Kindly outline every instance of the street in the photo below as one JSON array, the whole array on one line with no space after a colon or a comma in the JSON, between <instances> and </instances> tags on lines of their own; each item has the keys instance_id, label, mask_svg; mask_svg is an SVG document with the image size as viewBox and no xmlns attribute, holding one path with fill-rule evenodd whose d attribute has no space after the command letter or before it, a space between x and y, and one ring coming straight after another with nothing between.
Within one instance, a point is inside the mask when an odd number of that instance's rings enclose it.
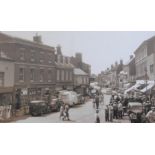
<instances>
[{"instance_id":1,"label":"street","mask_svg":"<svg viewBox=\"0 0 155 155\"><path fill-rule=\"evenodd\" d=\"M16 123L94 123L95 121L95 109L93 108L93 104L92 100L89 100L88 102L82 105L77 105L74 107L70 109L70 117L71 121L62 121L59 117L59 112L54 112L50 114L44 115L40 117L34 117L30 116L27 118L20 120L16 121ZM102 102L100 105L100 110L99 115L101 123L105 123L105 105L109 104L110 96L111 95L104 95L104 105ZM127 123L129 122L128 118L125 117L124 119L120 120L115 120L112 122L117 123Z\"/></svg>"}]
</instances>

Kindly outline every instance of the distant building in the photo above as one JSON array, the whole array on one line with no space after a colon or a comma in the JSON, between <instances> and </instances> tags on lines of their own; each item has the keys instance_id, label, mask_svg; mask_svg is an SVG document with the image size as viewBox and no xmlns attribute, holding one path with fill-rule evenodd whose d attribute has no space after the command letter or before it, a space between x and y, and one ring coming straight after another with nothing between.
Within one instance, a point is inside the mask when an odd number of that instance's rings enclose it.
<instances>
[{"instance_id":1,"label":"distant building","mask_svg":"<svg viewBox=\"0 0 155 155\"><path fill-rule=\"evenodd\" d=\"M82 53L77 53L76 52L75 57L71 57L71 63L77 68L79 68L85 72L90 76L91 74L91 66L88 64L83 62L82 55Z\"/></svg>"},{"instance_id":2,"label":"distant building","mask_svg":"<svg viewBox=\"0 0 155 155\"><path fill-rule=\"evenodd\" d=\"M84 72L84 71L79 68L74 68L74 90L81 94L85 95L87 92L87 91L89 84L89 78L88 74Z\"/></svg>"},{"instance_id":3,"label":"distant building","mask_svg":"<svg viewBox=\"0 0 155 155\"><path fill-rule=\"evenodd\" d=\"M136 79L136 72L135 61L135 57L132 55L131 54L129 61L125 63L123 67L123 71L127 73L127 82L130 83L134 83Z\"/></svg>"},{"instance_id":4,"label":"distant building","mask_svg":"<svg viewBox=\"0 0 155 155\"><path fill-rule=\"evenodd\" d=\"M56 72L56 91L59 91L64 89L69 90L73 90L73 84L74 80L73 71L74 66L72 65L70 61L70 57L64 56L63 55L61 49L60 45L59 47L58 45L57 48L55 56Z\"/></svg>"},{"instance_id":5,"label":"distant building","mask_svg":"<svg viewBox=\"0 0 155 155\"><path fill-rule=\"evenodd\" d=\"M134 53L135 53L135 57L136 73L136 79L141 79L145 80L143 79L155 80L155 36L151 38L147 40L146 40L138 47Z\"/></svg>"}]
</instances>

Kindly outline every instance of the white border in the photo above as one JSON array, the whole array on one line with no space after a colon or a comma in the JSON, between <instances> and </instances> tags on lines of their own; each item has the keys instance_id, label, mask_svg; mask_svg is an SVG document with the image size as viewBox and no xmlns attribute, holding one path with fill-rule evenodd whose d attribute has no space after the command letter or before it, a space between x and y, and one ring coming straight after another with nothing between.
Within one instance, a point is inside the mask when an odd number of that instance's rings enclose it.
<instances>
[{"instance_id":1,"label":"white border","mask_svg":"<svg viewBox=\"0 0 155 155\"><path fill-rule=\"evenodd\" d=\"M77 0L79 1L71 0L55 0L57 1L49 0L39 1L25 0L27 1L15 0L11 1L7 0L4 1L0 0L0 23L1 31L52 31L56 30L71 31L128 31L150 31L155 30L155 22L154 11L155 5L153 0L127 0ZM97 124L22 124L1 124L0 133L0 138L1 154L9 154L24 155L33 154L38 155L65 154L69 155L90 154L100 155L107 154L125 154L129 155L134 154L154 154L154 124Z\"/></svg>"}]
</instances>

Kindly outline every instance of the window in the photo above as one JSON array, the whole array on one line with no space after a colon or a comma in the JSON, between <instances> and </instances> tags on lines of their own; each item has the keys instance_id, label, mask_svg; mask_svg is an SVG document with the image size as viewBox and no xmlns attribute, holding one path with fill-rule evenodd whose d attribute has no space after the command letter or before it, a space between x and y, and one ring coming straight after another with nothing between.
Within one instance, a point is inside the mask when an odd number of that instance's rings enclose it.
<instances>
[{"instance_id":1,"label":"window","mask_svg":"<svg viewBox=\"0 0 155 155\"><path fill-rule=\"evenodd\" d=\"M48 70L48 82L51 82L52 80L52 71L50 70Z\"/></svg>"},{"instance_id":2,"label":"window","mask_svg":"<svg viewBox=\"0 0 155 155\"><path fill-rule=\"evenodd\" d=\"M23 48L20 49L19 58L22 62L23 61L25 60L25 49Z\"/></svg>"},{"instance_id":3,"label":"window","mask_svg":"<svg viewBox=\"0 0 155 155\"><path fill-rule=\"evenodd\" d=\"M35 51L33 50L31 50L31 62L34 62L35 60Z\"/></svg>"},{"instance_id":4,"label":"window","mask_svg":"<svg viewBox=\"0 0 155 155\"><path fill-rule=\"evenodd\" d=\"M52 54L50 52L48 55L48 63L51 64L52 62Z\"/></svg>"},{"instance_id":5,"label":"window","mask_svg":"<svg viewBox=\"0 0 155 155\"><path fill-rule=\"evenodd\" d=\"M40 52L40 63L43 63L44 61L44 52Z\"/></svg>"},{"instance_id":6,"label":"window","mask_svg":"<svg viewBox=\"0 0 155 155\"><path fill-rule=\"evenodd\" d=\"M68 81L68 71L66 71L66 81Z\"/></svg>"},{"instance_id":7,"label":"window","mask_svg":"<svg viewBox=\"0 0 155 155\"><path fill-rule=\"evenodd\" d=\"M44 78L44 70L42 69L40 69L40 82L43 82Z\"/></svg>"},{"instance_id":8,"label":"window","mask_svg":"<svg viewBox=\"0 0 155 155\"><path fill-rule=\"evenodd\" d=\"M64 70L62 70L61 73L61 80L64 81Z\"/></svg>"},{"instance_id":9,"label":"window","mask_svg":"<svg viewBox=\"0 0 155 155\"><path fill-rule=\"evenodd\" d=\"M61 80L60 79L60 70L57 70L57 81Z\"/></svg>"},{"instance_id":10,"label":"window","mask_svg":"<svg viewBox=\"0 0 155 155\"><path fill-rule=\"evenodd\" d=\"M71 71L69 77L70 75L70 81L72 81L72 73Z\"/></svg>"},{"instance_id":11,"label":"window","mask_svg":"<svg viewBox=\"0 0 155 155\"><path fill-rule=\"evenodd\" d=\"M19 71L19 81L24 81L24 68L20 68Z\"/></svg>"},{"instance_id":12,"label":"window","mask_svg":"<svg viewBox=\"0 0 155 155\"><path fill-rule=\"evenodd\" d=\"M153 73L154 67L153 63L151 66L150 64L150 73Z\"/></svg>"},{"instance_id":13,"label":"window","mask_svg":"<svg viewBox=\"0 0 155 155\"><path fill-rule=\"evenodd\" d=\"M4 86L4 72L0 72L0 87L3 86Z\"/></svg>"},{"instance_id":14,"label":"window","mask_svg":"<svg viewBox=\"0 0 155 155\"><path fill-rule=\"evenodd\" d=\"M30 69L30 80L33 81L34 81L35 75L34 69Z\"/></svg>"}]
</instances>

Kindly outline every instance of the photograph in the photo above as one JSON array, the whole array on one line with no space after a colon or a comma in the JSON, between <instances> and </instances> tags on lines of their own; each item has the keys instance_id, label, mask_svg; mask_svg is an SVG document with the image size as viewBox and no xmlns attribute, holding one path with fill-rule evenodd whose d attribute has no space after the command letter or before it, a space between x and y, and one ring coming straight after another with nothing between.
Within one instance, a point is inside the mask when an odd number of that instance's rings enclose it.
<instances>
[{"instance_id":1,"label":"photograph","mask_svg":"<svg viewBox=\"0 0 155 155\"><path fill-rule=\"evenodd\" d=\"M0 34L0 122L4 123L154 123L155 121L155 31L1 31Z\"/></svg>"}]
</instances>

